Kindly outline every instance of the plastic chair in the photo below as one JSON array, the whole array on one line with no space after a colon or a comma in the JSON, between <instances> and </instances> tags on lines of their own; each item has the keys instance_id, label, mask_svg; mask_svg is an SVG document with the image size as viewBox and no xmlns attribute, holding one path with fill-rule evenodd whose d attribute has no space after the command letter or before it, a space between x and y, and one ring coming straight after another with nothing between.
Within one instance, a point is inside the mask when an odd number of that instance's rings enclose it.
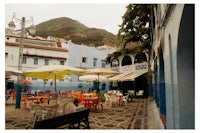
<instances>
[{"instance_id":1,"label":"plastic chair","mask_svg":"<svg viewBox=\"0 0 200 133\"><path fill-rule=\"evenodd\" d=\"M108 94L104 93L105 101L106 104L110 102L110 96Z\"/></svg>"},{"instance_id":2,"label":"plastic chair","mask_svg":"<svg viewBox=\"0 0 200 133\"><path fill-rule=\"evenodd\" d=\"M115 95L111 95L110 98L110 107L113 107L113 104L115 108L117 104L117 100L118 101L116 96Z\"/></svg>"},{"instance_id":3,"label":"plastic chair","mask_svg":"<svg viewBox=\"0 0 200 133\"><path fill-rule=\"evenodd\" d=\"M133 100L133 99L135 96L135 90L128 90L129 97L128 101L131 101L129 100L130 98L132 102Z\"/></svg>"},{"instance_id":4,"label":"plastic chair","mask_svg":"<svg viewBox=\"0 0 200 133\"><path fill-rule=\"evenodd\" d=\"M22 98L24 104L25 109L27 104L27 99L25 96L23 97Z\"/></svg>"},{"instance_id":5,"label":"plastic chair","mask_svg":"<svg viewBox=\"0 0 200 133\"><path fill-rule=\"evenodd\" d=\"M62 102L58 105L57 112L60 116L61 115L64 113L64 109L62 108L68 103L66 102Z\"/></svg>"},{"instance_id":6,"label":"plastic chair","mask_svg":"<svg viewBox=\"0 0 200 133\"><path fill-rule=\"evenodd\" d=\"M143 96L143 94L144 90L139 90L139 92L136 92L136 95L139 96Z\"/></svg>"},{"instance_id":7,"label":"plastic chair","mask_svg":"<svg viewBox=\"0 0 200 133\"><path fill-rule=\"evenodd\" d=\"M31 108L31 113L34 114L33 119L33 126L34 128L35 121L40 120L45 120L43 119L48 118L47 113L48 115L48 112L46 108L43 106L38 104L36 105L32 105Z\"/></svg>"},{"instance_id":8,"label":"plastic chair","mask_svg":"<svg viewBox=\"0 0 200 133\"><path fill-rule=\"evenodd\" d=\"M71 102L69 102L66 107L65 112L65 113L69 114L67 113L70 113L76 112L76 106Z\"/></svg>"},{"instance_id":9,"label":"plastic chair","mask_svg":"<svg viewBox=\"0 0 200 133\"><path fill-rule=\"evenodd\" d=\"M16 103L16 92L13 92L11 99L12 97L12 103Z\"/></svg>"},{"instance_id":10,"label":"plastic chair","mask_svg":"<svg viewBox=\"0 0 200 133\"><path fill-rule=\"evenodd\" d=\"M52 100L52 98L49 102L50 105L56 105L56 100Z\"/></svg>"},{"instance_id":11,"label":"plastic chair","mask_svg":"<svg viewBox=\"0 0 200 133\"><path fill-rule=\"evenodd\" d=\"M122 103L126 106L127 106L129 94L127 94L127 95L122 97Z\"/></svg>"},{"instance_id":12,"label":"plastic chair","mask_svg":"<svg viewBox=\"0 0 200 133\"><path fill-rule=\"evenodd\" d=\"M92 92L91 95L91 97L98 97L98 94L94 92Z\"/></svg>"},{"instance_id":13,"label":"plastic chair","mask_svg":"<svg viewBox=\"0 0 200 133\"><path fill-rule=\"evenodd\" d=\"M51 118L56 116L57 114L57 110L59 105L55 105L49 109L48 112L48 118Z\"/></svg>"}]
</instances>

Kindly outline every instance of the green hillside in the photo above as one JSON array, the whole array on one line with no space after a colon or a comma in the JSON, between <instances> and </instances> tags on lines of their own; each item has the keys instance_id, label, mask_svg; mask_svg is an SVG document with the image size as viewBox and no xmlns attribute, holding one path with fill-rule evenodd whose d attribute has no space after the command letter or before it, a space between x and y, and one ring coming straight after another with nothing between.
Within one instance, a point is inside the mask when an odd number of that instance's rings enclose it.
<instances>
[{"instance_id":1,"label":"green hillside","mask_svg":"<svg viewBox=\"0 0 200 133\"><path fill-rule=\"evenodd\" d=\"M46 21L35 26L37 30L36 35L39 36L46 38L47 36L51 36L56 37L63 38L67 40L72 40L72 42L79 44L93 45L96 46L107 44L106 45L114 46L115 39L115 35L102 29L90 28L79 22L66 17L60 17L62 18L51 19L53 20Z\"/></svg>"}]
</instances>

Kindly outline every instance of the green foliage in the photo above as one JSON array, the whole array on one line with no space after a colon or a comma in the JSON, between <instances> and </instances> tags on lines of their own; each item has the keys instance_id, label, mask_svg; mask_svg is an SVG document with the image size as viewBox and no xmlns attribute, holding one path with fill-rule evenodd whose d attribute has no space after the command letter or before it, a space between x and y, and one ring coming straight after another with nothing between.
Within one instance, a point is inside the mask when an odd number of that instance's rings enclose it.
<instances>
[{"instance_id":1,"label":"green foliage","mask_svg":"<svg viewBox=\"0 0 200 133\"><path fill-rule=\"evenodd\" d=\"M143 53L144 49L146 49L146 46L144 44L140 43L136 43L133 47L129 48L124 48L120 49L117 51L113 53L108 55L106 59L107 63L111 63L112 60L121 56L123 56L129 54L133 54L134 55L139 54L139 55Z\"/></svg>"},{"instance_id":2,"label":"green foliage","mask_svg":"<svg viewBox=\"0 0 200 133\"><path fill-rule=\"evenodd\" d=\"M105 100L104 92L101 92L100 90L99 95L99 100L102 102L106 101Z\"/></svg>"},{"instance_id":3,"label":"green foliage","mask_svg":"<svg viewBox=\"0 0 200 133\"><path fill-rule=\"evenodd\" d=\"M120 28L117 36L118 40L120 40L124 45L124 49L128 43L131 42L141 42L147 48L150 42L150 29L148 25L149 25L150 21L150 4L130 4L127 6L127 10L125 13L122 18L123 20L122 25L121 23ZM142 46L141 48L143 48Z\"/></svg>"},{"instance_id":4,"label":"green foliage","mask_svg":"<svg viewBox=\"0 0 200 133\"><path fill-rule=\"evenodd\" d=\"M120 28L117 35L116 41L123 43L123 49L121 49L112 54L110 54L107 58L108 60L106 61L110 62L113 60L111 59L117 58L122 55L131 54L138 55L142 55L142 54L144 50L149 48L150 44L150 30L149 26L150 22L150 4L130 4L126 7L127 9L125 13L122 18L123 21L121 25L119 26Z\"/></svg>"}]
</instances>

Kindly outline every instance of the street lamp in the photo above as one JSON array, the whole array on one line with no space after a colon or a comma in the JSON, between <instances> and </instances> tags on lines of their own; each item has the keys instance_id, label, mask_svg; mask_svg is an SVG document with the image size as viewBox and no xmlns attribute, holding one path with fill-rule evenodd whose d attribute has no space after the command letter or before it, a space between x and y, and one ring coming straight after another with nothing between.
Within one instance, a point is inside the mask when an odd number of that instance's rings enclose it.
<instances>
[{"instance_id":1,"label":"street lamp","mask_svg":"<svg viewBox=\"0 0 200 133\"><path fill-rule=\"evenodd\" d=\"M30 20L26 21L25 17L21 17L23 18L21 19L16 18L14 14L13 13L13 17L11 22L9 22L8 27L9 25L9 29L13 32L16 27L13 21L13 19L15 19L21 22L21 33L20 38L19 51L18 66L18 70L20 70L21 72L22 68L23 52L24 34L25 36L25 23L27 22L31 22L29 21L33 22L33 18ZM18 76L17 81L16 99L16 108L20 108L21 94L21 89L19 83L21 78L22 77ZM35 26L32 24L29 29L29 33L32 34L34 34L36 31Z\"/></svg>"}]
</instances>

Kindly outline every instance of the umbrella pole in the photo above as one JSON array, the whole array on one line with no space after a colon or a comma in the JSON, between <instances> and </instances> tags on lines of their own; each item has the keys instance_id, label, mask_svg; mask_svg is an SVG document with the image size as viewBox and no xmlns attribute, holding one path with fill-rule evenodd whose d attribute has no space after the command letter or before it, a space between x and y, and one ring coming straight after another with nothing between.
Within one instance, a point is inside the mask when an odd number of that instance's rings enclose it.
<instances>
[{"instance_id":1,"label":"umbrella pole","mask_svg":"<svg viewBox=\"0 0 200 133\"><path fill-rule=\"evenodd\" d=\"M45 91L45 82L47 81L43 80L44 84L44 93Z\"/></svg>"},{"instance_id":2,"label":"umbrella pole","mask_svg":"<svg viewBox=\"0 0 200 133\"><path fill-rule=\"evenodd\" d=\"M56 75L55 73L54 82L54 91L56 94Z\"/></svg>"},{"instance_id":3,"label":"umbrella pole","mask_svg":"<svg viewBox=\"0 0 200 133\"><path fill-rule=\"evenodd\" d=\"M100 88L99 79L99 72L98 74L98 90L97 88L98 94L98 105L97 112L101 112L99 106L100 99L99 96L100 94L100 90L99 86Z\"/></svg>"},{"instance_id":4,"label":"umbrella pole","mask_svg":"<svg viewBox=\"0 0 200 133\"><path fill-rule=\"evenodd\" d=\"M54 82L54 90L56 101L56 106L57 104L57 100L56 87L56 75L55 73Z\"/></svg>"}]
</instances>

